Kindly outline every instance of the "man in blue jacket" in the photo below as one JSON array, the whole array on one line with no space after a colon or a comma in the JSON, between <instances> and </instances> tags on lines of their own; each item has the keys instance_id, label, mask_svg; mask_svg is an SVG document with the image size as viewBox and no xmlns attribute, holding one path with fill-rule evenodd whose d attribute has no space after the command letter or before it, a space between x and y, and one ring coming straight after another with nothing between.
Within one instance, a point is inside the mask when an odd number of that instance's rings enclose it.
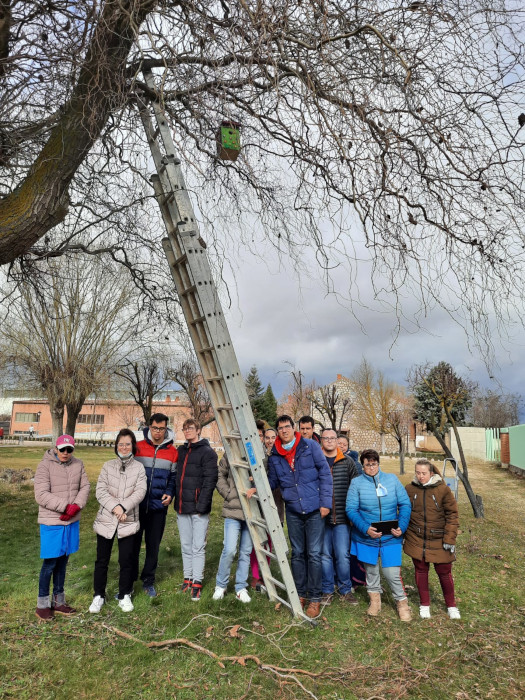
<instances>
[{"instance_id":1,"label":"man in blue jacket","mask_svg":"<svg viewBox=\"0 0 525 700\"><path fill-rule=\"evenodd\" d=\"M295 432L292 417L283 414L277 420L276 426L278 435L268 461L268 478L272 490L279 487L286 507L286 519L292 552L291 567L298 594L304 607L307 597L310 601L305 611L310 618L318 616L320 612L322 589L322 563L321 555L325 524L324 518L329 514L332 505L333 489L332 478L329 466L318 443L311 439L303 438L299 432Z\"/></svg>"}]
</instances>

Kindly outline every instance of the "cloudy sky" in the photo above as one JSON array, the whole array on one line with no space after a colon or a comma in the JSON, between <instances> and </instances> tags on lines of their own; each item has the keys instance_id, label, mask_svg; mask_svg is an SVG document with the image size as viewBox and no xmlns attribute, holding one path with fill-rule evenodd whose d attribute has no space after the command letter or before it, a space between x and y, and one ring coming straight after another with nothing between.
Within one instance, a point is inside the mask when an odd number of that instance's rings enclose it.
<instances>
[{"instance_id":1,"label":"cloudy sky","mask_svg":"<svg viewBox=\"0 0 525 700\"><path fill-rule=\"evenodd\" d=\"M513 337L501 341L496 330L491 331L496 347L496 362L487 370L480 353L461 327L444 311L437 308L431 309L427 318L420 317L420 329L414 321L420 306L409 293L404 293L402 303L404 318L403 327L398 333L396 316L392 308L375 301L370 280L371 267L360 263L357 274L357 284L349 295L350 273L342 267L333 272L334 289L355 300L358 288L360 300L350 308L349 302L327 293L311 252L305 251L306 268L310 270L311 276L296 273L284 258L278 264L274 252L259 250L257 257L246 253L236 261L235 269L225 270L224 275L231 299L227 316L230 330L243 374L255 363L263 384L271 383L277 398L281 396L288 382L286 360L303 372L307 381L314 379L319 383L334 381L338 373L348 376L364 357L394 381L404 384L409 367L418 363L448 361L462 375L496 390L523 393L525 374L525 332L512 329ZM451 305L458 302L452 293Z\"/></svg>"}]
</instances>

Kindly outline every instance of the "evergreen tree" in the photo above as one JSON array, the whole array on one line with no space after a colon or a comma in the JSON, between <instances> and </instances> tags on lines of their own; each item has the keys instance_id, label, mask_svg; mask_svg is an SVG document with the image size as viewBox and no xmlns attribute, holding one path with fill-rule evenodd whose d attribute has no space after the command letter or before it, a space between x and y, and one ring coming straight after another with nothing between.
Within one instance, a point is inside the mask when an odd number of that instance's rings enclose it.
<instances>
[{"instance_id":1,"label":"evergreen tree","mask_svg":"<svg viewBox=\"0 0 525 700\"><path fill-rule=\"evenodd\" d=\"M254 364L251 368L249 373L245 379L245 384L248 395L254 416L257 418L259 417L256 412L256 407L263 395L263 387L259 378L257 369Z\"/></svg>"},{"instance_id":2,"label":"evergreen tree","mask_svg":"<svg viewBox=\"0 0 525 700\"><path fill-rule=\"evenodd\" d=\"M277 418L277 401L273 393L272 387L269 383L265 392L261 398L256 403L254 410L256 417L264 420L271 426L275 425Z\"/></svg>"}]
</instances>

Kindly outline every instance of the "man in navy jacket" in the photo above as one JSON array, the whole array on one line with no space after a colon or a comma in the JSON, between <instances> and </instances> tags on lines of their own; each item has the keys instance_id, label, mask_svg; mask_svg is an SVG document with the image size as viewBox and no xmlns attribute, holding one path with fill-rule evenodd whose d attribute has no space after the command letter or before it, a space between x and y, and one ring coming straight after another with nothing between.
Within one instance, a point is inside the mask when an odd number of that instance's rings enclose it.
<instances>
[{"instance_id":1,"label":"man in navy jacket","mask_svg":"<svg viewBox=\"0 0 525 700\"><path fill-rule=\"evenodd\" d=\"M325 523L324 519L329 513L332 506L333 490L332 478L329 466L318 443L311 439L303 438L299 432L295 432L292 418L283 414L277 420L276 426L278 435L268 461L268 478L272 490L279 487L286 507L286 519L292 552L291 567L298 594L304 607L307 598L310 600L305 612L310 618L319 615L322 590L322 572L321 555Z\"/></svg>"}]
</instances>

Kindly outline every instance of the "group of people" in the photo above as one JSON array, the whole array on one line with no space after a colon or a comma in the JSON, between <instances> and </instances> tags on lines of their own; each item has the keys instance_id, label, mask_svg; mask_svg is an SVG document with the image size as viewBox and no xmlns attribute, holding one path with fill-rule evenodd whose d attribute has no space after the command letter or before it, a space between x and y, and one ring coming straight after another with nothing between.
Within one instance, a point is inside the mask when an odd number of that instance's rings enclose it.
<instances>
[{"instance_id":1,"label":"group of people","mask_svg":"<svg viewBox=\"0 0 525 700\"><path fill-rule=\"evenodd\" d=\"M365 583L369 598L368 615L377 616L381 610L381 569L396 602L400 620L410 621L411 614L401 575L402 549L413 559L422 618L430 618L429 565L433 562L441 585L450 618L458 619L452 574L459 514L454 496L430 460L417 460L413 482L405 488L394 474L382 472L377 451L365 449L360 456L349 448L348 439L327 428L317 435L311 416L301 418L297 432L292 417L282 414L273 430L258 422L259 435L266 451L265 465L281 522L286 522L291 548L291 567L296 589L307 617L313 618L338 595L341 601L356 606L355 585ZM191 417L183 423L184 443L177 448L165 414L155 413L139 442L131 430L122 429L115 440L115 458L104 463L95 489L99 508L93 525L98 543L93 579L95 595L88 611L98 614L106 601L108 567L115 538L118 544L119 568L118 606L125 612L133 611L132 592L139 575L139 556L145 540L145 557L140 577L145 595L156 597L155 581L160 547L169 504L174 505L181 544L183 575L180 591L200 601L204 575L206 541L214 489L223 497L224 540L212 599L221 600L227 591L232 565L238 551L234 590L239 602L250 603L248 580L251 566L253 588L260 588L263 584L236 486L226 455L218 465L216 453L201 435L201 425ZM35 476L35 496L38 501L42 565L36 613L41 620L76 612L65 600L64 585L68 556L79 549L79 517L88 500L90 486L82 462L74 456L75 438L63 434L43 457ZM251 487L245 495L251 498L257 489Z\"/></svg>"}]
</instances>

